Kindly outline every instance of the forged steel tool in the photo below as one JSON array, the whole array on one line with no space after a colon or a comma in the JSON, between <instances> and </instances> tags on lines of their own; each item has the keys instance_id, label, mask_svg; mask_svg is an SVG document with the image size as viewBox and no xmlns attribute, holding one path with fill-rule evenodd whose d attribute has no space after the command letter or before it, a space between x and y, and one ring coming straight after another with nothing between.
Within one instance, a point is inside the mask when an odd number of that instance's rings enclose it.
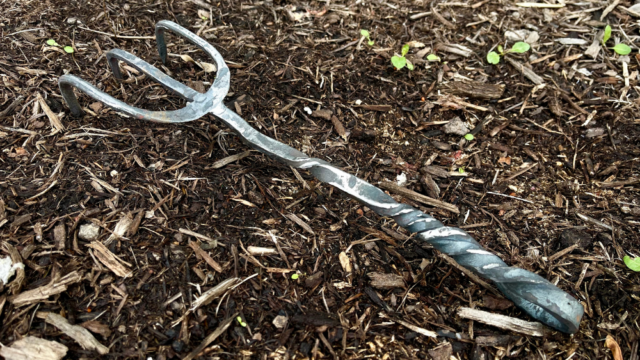
<instances>
[{"instance_id":1,"label":"forged steel tool","mask_svg":"<svg viewBox=\"0 0 640 360\"><path fill-rule=\"evenodd\" d=\"M74 93L75 88L91 97L104 103L118 112L143 120L166 123L181 123L195 120L210 112L229 127L248 145L272 158L298 169L307 170L318 179L339 189L356 199L380 215L393 218L400 226L415 234L416 238L431 244L438 250L450 256L461 265L482 277L493 281L503 294L532 317L551 327L566 333L577 332L584 310L580 302L542 277L529 271L509 266L497 256L486 250L466 232L458 228L445 226L434 218L408 205L399 203L378 188L317 158L311 158L296 149L261 134L233 111L224 106L223 101L230 87L230 72L222 57L214 47L188 30L170 21L159 21L155 30L158 50L162 61L166 64L167 54L165 31L180 35L209 55L217 65L216 77L210 89L202 94L178 82L143 60L125 51L117 49L110 50L106 55L109 64L116 78L123 79L117 62L122 61L148 76L187 101L187 105L180 110L168 111L151 111L135 108L101 91L89 83L74 75L63 75L59 80L60 90L73 115L82 116L81 107Z\"/></svg>"}]
</instances>

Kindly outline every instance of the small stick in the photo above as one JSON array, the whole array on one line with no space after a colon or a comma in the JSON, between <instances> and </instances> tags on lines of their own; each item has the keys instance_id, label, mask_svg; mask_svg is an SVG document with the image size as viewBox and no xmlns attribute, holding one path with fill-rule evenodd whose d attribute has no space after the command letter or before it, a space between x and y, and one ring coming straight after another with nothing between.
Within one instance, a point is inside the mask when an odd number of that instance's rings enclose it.
<instances>
[{"instance_id":1,"label":"small stick","mask_svg":"<svg viewBox=\"0 0 640 360\"><path fill-rule=\"evenodd\" d=\"M379 184L382 189L388 190L397 194L401 195L410 199L416 201L432 206L450 211L454 213L459 214L460 213L458 207L454 205L434 199L397 185L391 182L384 181Z\"/></svg>"},{"instance_id":2,"label":"small stick","mask_svg":"<svg viewBox=\"0 0 640 360\"><path fill-rule=\"evenodd\" d=\"M529 322L508 316L496 314L480 310L462 307L458 311L458 315L462 318L477 321L482 323L532 336L544 336L547 331L543 324L536 322Z\"/></svg>"}]
</instances>

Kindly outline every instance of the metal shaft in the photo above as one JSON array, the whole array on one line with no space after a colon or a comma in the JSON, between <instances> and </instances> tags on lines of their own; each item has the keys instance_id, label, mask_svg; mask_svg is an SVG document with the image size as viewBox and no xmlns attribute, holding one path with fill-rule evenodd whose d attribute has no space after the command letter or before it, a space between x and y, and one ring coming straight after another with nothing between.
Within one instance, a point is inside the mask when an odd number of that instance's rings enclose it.
<instances>
[{"instance_id":1,"label":"metal shaft","mask_svg":"<svg viewBox=\"0 0 640 360\"><path fill-rule=\"evenodd\" d=\"M438 250L450 256L461 265L482 277L493 281L504 295L532 317L547 325L566 333L575 333L578 329L584 310L583 306L574 298L542 277L526 270L509 266L497 256L487 251L467 233L458 228L445 226L434 218L408 205L399 203L380 189L319 159L313 158L287 145L261 134L234 112L224 106L222 101L229 88L229 70L219 53L209 44L189 31L170 21L160 21L156 27L158 46L162 60L166 61L166 51L164 31L169 30L187 39L209 54L216 62L218 68L217 77L207 94L197 94L185 86L169 78L151 65L132 55L120 50L111 50L107 56L117 78L121 77L116 60L125 61L190 102L184 109L173 111L147 111L131 107L100 91L84 80L71 75L62 76L59 81L62 95L75 116L82 115L81 108L71 88L76 88L120 112L142 119L160 122L181 122L193 120L208 112L213 114L233 130L246 144L274 159L296 168L307 170L319 180L337 188L359 201L381 216L391 217L402 227L415 234L416 238L432 245Z\"/></svg>"}]
</instances>

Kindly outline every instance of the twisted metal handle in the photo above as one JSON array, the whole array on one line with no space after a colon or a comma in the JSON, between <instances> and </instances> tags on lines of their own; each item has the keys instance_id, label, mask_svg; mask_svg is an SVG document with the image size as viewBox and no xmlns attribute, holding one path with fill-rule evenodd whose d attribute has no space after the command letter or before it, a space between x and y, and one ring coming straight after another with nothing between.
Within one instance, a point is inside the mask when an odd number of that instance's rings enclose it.
<instances>
[{"instance_id":1,"label":"twisted metal handle","mask_svg":"<svg viewBox=\"0 0 640 360\"><path fill-rule=\"evenodd\" d=\"M158 45L162 60L166 61L166 48L164 41L164 30L170 30L186 38L210 54L218 64L218 74L215 82L206 94L196 94L185 86L171 79L146 62L120 50L110 50L109 61L117 78L119 73L115 59L124 61L137 68L166 87L176 92L190 102L184 109L168 112L152 112L131 107L100 91L88 83L72 75L62 76L59 81L62 95L75 116L82 113L71 87L75 87L118 111L143 119L159 122L179 122L190 121L209 111L233 130L246 144L274 159L296 168L307 170L319 180L335 187L361 202L379 215L391 217L402 227L415 234L417 238L432 245L438 250L450 256L461 265L482 277L493 281L500 290L521 309L542 323L566 333L575 333L578 329L584 310L583 306L574 298L540 276L525 270L509 266L497 256L487 251L467 233L458 228L445 226L434 218L408 205L399 203L380 189L317 158L313 158L287 145L261 134L234 112L223 105L222 101L229 88L229 72L220 55L213 47L194 34L174 23L163 21L156 26Z\"/></svg>"}]
</instances>

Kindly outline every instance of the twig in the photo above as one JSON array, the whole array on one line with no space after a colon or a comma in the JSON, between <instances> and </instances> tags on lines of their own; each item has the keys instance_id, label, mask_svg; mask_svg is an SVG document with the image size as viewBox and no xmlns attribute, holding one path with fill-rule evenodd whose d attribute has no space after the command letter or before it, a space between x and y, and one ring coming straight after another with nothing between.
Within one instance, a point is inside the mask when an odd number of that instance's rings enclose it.
<instances>
[{"instance_id":1,"label":"twig","mask_svg":"<svg viewBox=\"0 0 640 360\"><path fill-rule=\"evenodd\" d=\"M234 314L219 325L216 329L203 340L201 344L197 347L185 357L184 356L183 360L191 360L197 357L206 347L227 330L238 315L238 313L234 313Z\"/></svg>"},{"instance_id":2,"label":"twig","mask_svg":"<svg viewBox=\"0 0 640 360\"><path fill-rule=\"evenodd\" d=\"M533 202L528 200L516 197L509 195L493 192L487 192L487 194L489 194L506 197L522 201L524 202L533 204Z\"/></svg>"},{"instance_id":3,"label":"twig","mask_svg":"<svg viewBox=\"0 0 640 360\"><path fill-rule=\"evenodd\" d=\"M506 182L512 180L520 175L521 175L537 166L538 164L539 163L535 163L526 168L503 180L503 182Z\"/></svg>"},{"instance_id":4,"label":"twig","mask_svg":"<svg viewBox=\"0 0 640 360\"><path fill-rule=\"evenodd\" d=\"M495 295L501 298L504 297L500 293L489 284L481 279L471 271L463 267L459 264L452 258L444 254L440 254L440 256L451 265L462 272L470 278L474 282L483 287L491 292Z\"/></svg>"},{"instance_id":5,"label":"twig","mask_svg":"<svg viewBox=\"0 0 640 360\"><path fill-rule=\"evenodd\" d=\"M539 85L544 84L544 80L532 70L516 60L513 59L509 57L505 57L505 60L508 62L518 70L526 77L534 83L534 84Z\"/></svg>"},{"instance_id":6,"label":"twig","mask_svg":"<svg viewBox=\"0 0 640 360\"><path fill-rule=\"evenodd\" d=\"M477 321L486 324L532 336L543 336L548 332L546 327L542 324L538 322L530 322L507 316L492 313L480 310L462 307L458 309L458 315L462 318Z\"/></svg>"},{"instance_id":7,"label":"twig","mask_svg":"<svg viewBox=\"0 0 640 360\"><path fill-rule=\"evenodd\" d=\"M397 185L391 182L384 181L379 184L380 188L391 191L397 194L401 195L410 199L416 201L432 206L450 211L454 213L459 214L459 210L457 206L431 198L413 191Z\"/></svg>"}]
</instances>

